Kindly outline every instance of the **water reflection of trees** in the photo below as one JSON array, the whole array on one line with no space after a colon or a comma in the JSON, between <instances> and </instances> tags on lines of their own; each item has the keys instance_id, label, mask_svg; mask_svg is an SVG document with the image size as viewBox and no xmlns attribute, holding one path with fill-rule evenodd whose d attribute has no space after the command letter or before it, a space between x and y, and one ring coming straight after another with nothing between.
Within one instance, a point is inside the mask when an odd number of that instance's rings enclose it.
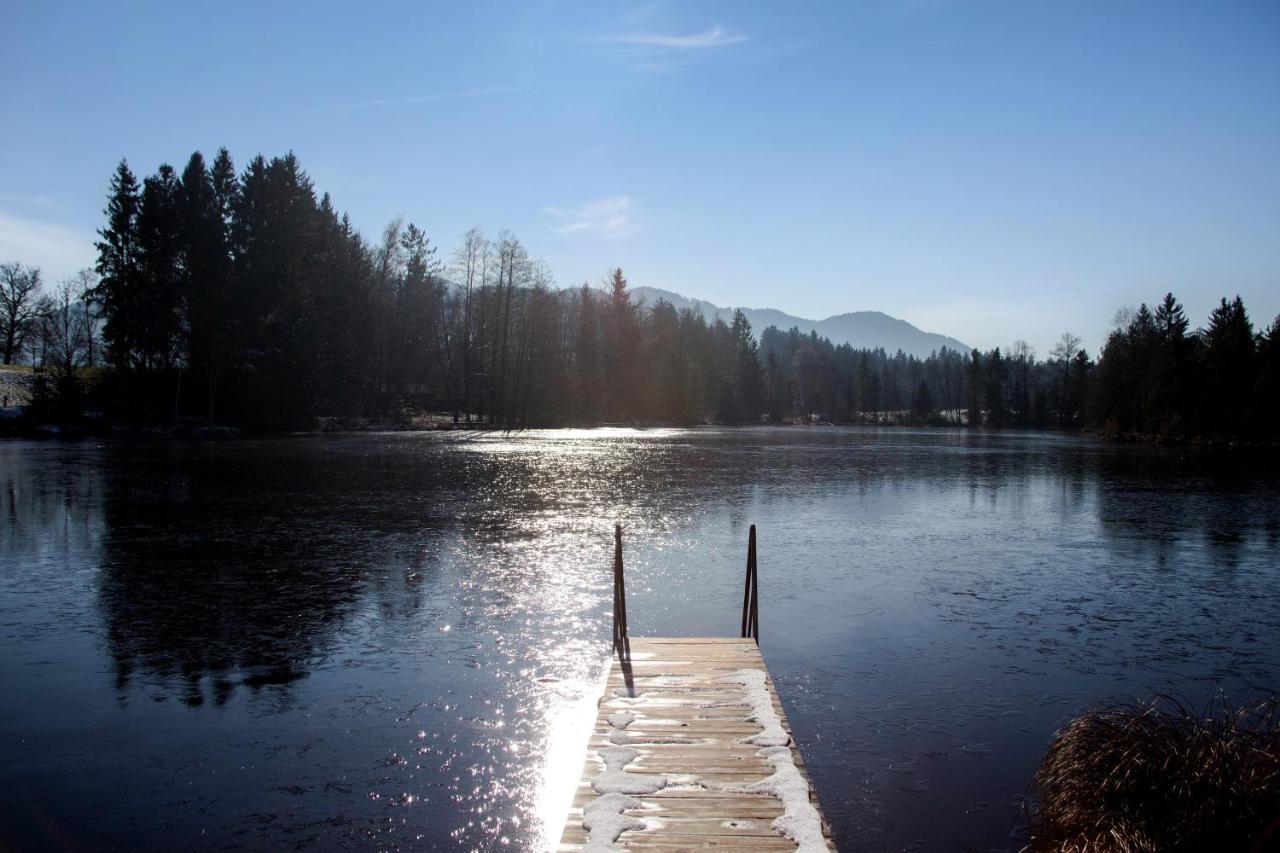
<instances>
[{"instance_id":1,"label":"water reflection of trees","mask_svg":"<svg viewBox=\"0 0 1280 853\"><path fill-rule=\"evenodd\" d=\"M29 572L74 555L90 559L97 550L102 534L103 487L100 471L74 446L15 443L4 446L0 462L0 526L5 532L0 538L0 565Z\"/></svg>"},{"instance_id":2,"label":"water reflection of trees","mask_svg":"<svg viewBox=\"0 0 1280 853\"><path fill-rule=\"evenodd\" d=\"M939 496L962 494L994 523L1047 510L1092 526L1095 513L1109 550L1147 565L1169 565L1188 542L1225 567L1261 537L1275 549L1280 522L1275 489L1247 465L1233 468L1134 448L1111 448L1086 441L963 431L783 430L685 432L673 440L570 441L559 434L430 441L410 438L242 443L213 446L116 448L105 454L64 447L58 453L85 456L48 465L40 454L18 453L4 468L3 510L10 535L0 545L12 566L41 548L80 548L101 564L96 590L119 687L149 684L193 702L224 702L239 687L293 684L331 656L357 611L388 625L455 598L436 598L438 577L470 564L458 553L513 554L510 545L558 531L577 540L620 519L639 528L676 526L721 512L739 526L770 515L801 519L815 501L856 494L849 512L927 513L934 533L954 509L962 526L974 520ZM487 608L520 590L521 574L508 588L485 589ZM456 557L441 562L442 548Z\"/></svg>"},{"instance_id":3,"label":"water reflection of trees","mask_svg":"<svg viewBox=\"0 0 1280 853\"><path fill-rule=\"evenodd\" d=\"M1100 526L1110 548L1121 556L1141 558L1161 568L1174 565L1185 546L1201 549L1205 559L1214 566L1233 570L1239 565L1245 550L1254 542L1274 549L1280 529L1280 497L1275 490L1275 461L1246 454L1207 454L1139 449L1128 452L1108 452L1098 459L1098 514Z\"/></svg>"},{"instance_id":4,"label":"water reflection of trees","mask_svg":"<svg viewBox=\"0 0 1280 853\"><path fill-rule=\"evenodd\" d=\"M98 591L119 690L135 682L179 691L188 704L225 703L239 685L252 689L296 683L331 655L338 633L367 596L383 617L413 609L420 575L429 570L418 553L411 572L397 559L411 526L395 486L376 459L338 464L305 448L281 445L277 454L257 448L146 452L112 467L107 477L106 529Z\"/></svg>"},{"instance_id":5,"label":"water reflection of trees","mask_svg":"<svg viewBox=\"0 0 1280 853\"><path fill-rule=\"evenodd\" d=\"M253 687L289 683L306 676L314 660L323 655L338 622L349 610L356 597L356 576L317 556L315 546L294 543L275 549L262 543L247 547L205 541L193 534L179 534L161 512L151 511L149 524L141 530L116 525L123 521L117 509L108 509L112 517L100 580L100 593L118 687L123 690L141 669L150 681L184 685L185 700L194 705L203 701L202 679L209 676L215 702L224 702L238 683Z\"/></svg>"}]
</instances>

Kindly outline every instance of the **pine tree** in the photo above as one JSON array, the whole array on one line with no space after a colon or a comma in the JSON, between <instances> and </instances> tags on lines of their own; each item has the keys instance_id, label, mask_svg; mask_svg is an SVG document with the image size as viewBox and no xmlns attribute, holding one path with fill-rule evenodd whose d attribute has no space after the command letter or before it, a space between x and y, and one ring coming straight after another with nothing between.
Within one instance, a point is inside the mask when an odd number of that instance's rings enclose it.
<instances>
[{"instance_id":1,"label":"pine tree","mask_svg":"<svg viewBox=\"0 0 1280 853\"><path fill-rule=\"evenodd\" d=\"M224 148L219 154L217 179L207 168L200 152L193 153L182 175L178 191L178 205L181 222L184 283L187 301L188 359L196 388L203 392L194 395L200 402L200 407L210 422L215 420L219 384L226 367L231 330L231 310L233 299L226 215L227 195L234 183L228 184L226 172L232 169Z\"/></svg>"},{"instance_id":2,"label":"pine tree","mask_svg":"<svg viewBox=\"0 0 1280 853\"><path fill-rule=\"evenodd\" d=\"M420 388L429 383L436 349L441 297L435 278L439 271L439 265L435 258L436 250L424 233L410 222L400 239L405 259L404 276L399 297L399 315L403 330L400 337L401 359L410 381Z\"/></svg>"},{"instance_id":3,"label":"pine tree","mask_svg":"<svg viewBox=\"0 0 1280 853\"><path fill-rule=\"evenodd\" d=\"M763 406L763 388L757 342L752 335L751 326L742 311L738 310L734 312L731 332L734 345L734 357L732 378L733 414L732 420L742 422L758 422Z\"/></svg>"},{"instance_id":4,"label":"pine tree","mask_svg":"<svg viewBox=\"0 0 1280 853\"><path fill-rule=\"evenodd\" d=\"M1087 407L1092 374L1094 367L1085 350L1080 350L1071 362L1070 385L1070 391L1067 397L1067 405L1068 423L1075 425L1088 423L1090 414Z\"/></svg>"},{"instance_id":5,"label":"pine tree","mask_svg":"<svg viewBox=\"0 0 1280 853\"><path fill-rule=\"evenodd\" d=\"M1006 371L1005 362L998 347L985 358L984 385L984 399L988 415L988 423L997 426L1003 426L1007 419L1005 397Z\"/></svg>"},{"instance_id":6,"label":"pine tree","mask_svg":"<svg viewBox=\"0 0 1280 853\"><path fill-rule=\"evenodd\" d=\"M1188 350L1186 334L1189 324L1182 307L1172 293L1167 293L1155 312L1153 322L1158 345L1154 358L1151 398L1152 420L1161 432L1180 431L1188 413L1184 402L1185 394L1184 387L1188 379L1186 365Z\"/></svg>"},{"instance_id":7,"label":"pine tree","mask_svg":"<svg viewBox=\"0 0 1280 853\"><path fill-rule=\"evenodd\" d=\"M254 158L241 176L239 193L235 200L232 236L239 313L243 320L241 339L244 380L240 383L245 406L261 424L281 427L306 425L320 398L320 355L327 344L323 330L320 283L325 281L323 230L313 185L292 153L267 161L261 156Z\"/></svg>"},{"instance_id":8,"label":"pine tree","mask_svg":"<svg viewBox=\"0 0 1280 853\"><path fill-rule=\"evenodd\" d=\"M142 319L139 309L140 279L138 249L139 184L123 158L112 177L106 210L107 225L98 231L102 239L96 245L99 255L95 269L100 279L95 294L102 308L105 322L102 335L108 347L108 357L118 370L126 371L138 366L139 341Z\"/></svg>"},{"instance_id":9,"label":"pine tree","mask_svg":"<svg viewBox=\"0 0 1280 853\"><path fill-rule=\"evenodd\" d=\"M1280 439L1280 316L1277 316L1267 331L1259 337L1258 356L1259 376L1257 390L1257 399L1261 402L1263 419L1265 428L1264 434L1273 439Z\"/></svg>"},{"instance_id":10,"label":"pine tree","mask_svg":"<svg viewBox=\"0 0 1280 853\"><path fill-rule=\"evenodd\" d=\"M577 323L574 358L576 382L573 398L572 416L577 423L592 425L599 422L604 391L600 330L595 293L585 281L577 291Z\"/></svg>"},{"instance_id":11,"label":"pine tree","mask_svg":"<svg viewBox=\"0 0 1280 853\"><path fill-rule=\"evenodd\" d=\"M1181 305L1172 293L1167 293L1161 303L1157 308L1154 317L1154 323L1157 333L1164 342L1169 343L1180 341L1185 337L1189 324Z\"/></svg>"},{"instance_id":12,"label":"pine tree","mask_svg":"<svg viewBox=\"0 0 1280 853\"><path fill-rule=\"evenodd\" d=\"M916 420L921 423L927 422L932 414L934 409L933 397L928 384L922 379L918 382L915 393L913 409Z\"/></svg>"},{"instance_id":13,"label":"pine tree","mask_svg":"<svg viewBox=\"0 0 1280 853\"><path fill-rule=\"evenodd\" d=\"M976 348L971 351L968 363L968 393L967 397L968 419L968 426L980 426L983 422L983 417L981 401L982 397L984 367L981 354Z\"/></svg>"},{"instance_id":14,"label":"pine tree","mask_svg":"<svg viewBox=\"0 0 1280 853\"><path fill-rule=\"evenodd\" d=\"M1254 389L1254 370L1255 342L1252 325L1241 299L1237 295L1231 303L1224 298L1211 314L1208 327L1203 333L1204 345L1205 397L1202 412L1202 431L1227 436L1241 436L1248 433L1248 414L1252 401L1249 397Z\"/></svg>"},{"instance_id":15,"label":"pine tree","mask_svg":"<svg viewBox=\"0 0 1280 853\"><path fill-rule=\"evenodd\" d=\"M632 421L640 415L636 408L639 365L639 347L636 306L631 303L627 280L620 267L611 271L608 283L608 308L605 318L605 377L608 400L607 418L612 421Z\"/></svg>"},{"instance_id":16,"label":"pine tree","mask_svg":"<svg viewBox=\"0 0 1280 853\"><path fill-rule=\"evenodd\" d=\"M164 163L155 175L144 179L138 213L139 309L143 326L140 338L143 361L152 371L166 371L179 365L183 359L185 302L183 260L182 224L179 207L179 183L172 167Z\"/></svg>"}]
</instances>

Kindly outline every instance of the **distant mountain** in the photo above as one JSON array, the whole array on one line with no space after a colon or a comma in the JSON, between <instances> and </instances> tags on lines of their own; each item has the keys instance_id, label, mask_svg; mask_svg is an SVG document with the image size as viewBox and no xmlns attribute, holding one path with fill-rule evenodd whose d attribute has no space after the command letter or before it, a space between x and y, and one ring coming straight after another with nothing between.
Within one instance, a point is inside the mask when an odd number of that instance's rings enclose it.
<instances>
[{"instance_id":1,"label":"distant mountain","mask_svg":"<svg viewBox=\"0 0 1280 853\"><path fill-rule=\"evenodd\" d=\"M794 327L806 334L813 331L837 344L847 343L855 348L882 349L891 354L899 351L926 358L930 353L943 347L964 352L971 348L952 337L923 331L907 322L877 311L861 311L842 314L816 321L790 315L776 309L756 309L743 307L743 311L756 335L772 324L785 332ZM634 300L644 299L651 304L660 299L670 302L678 310L688 308L701 313L709 320L719 317L729 322L735 309L716 306L703 300L693 299L662 289L641 286L630 289Z\"/></svg>"}]
</instances>

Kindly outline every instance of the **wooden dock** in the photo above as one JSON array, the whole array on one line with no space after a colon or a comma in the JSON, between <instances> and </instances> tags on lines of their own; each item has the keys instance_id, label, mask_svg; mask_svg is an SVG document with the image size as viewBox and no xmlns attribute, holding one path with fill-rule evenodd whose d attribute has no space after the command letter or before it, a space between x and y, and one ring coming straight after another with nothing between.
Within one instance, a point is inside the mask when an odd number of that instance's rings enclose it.
<instances>
[{"instance_id":1,"label":"wooden dock","mask_svg":"<svg viewBox=\"0 0 1280 853\"><path fill-rule=\"evenodd\" d=\"M645 851L776 850L828 851L836 849L756 640L755 555L753 526L743 616L743 638L635 638L626 636L625 595L621 579L621 536L619 530L615 572L615 652L586 753L585 763L558 849L564 851L641 850Z\"/></svg>"}]
</instances>

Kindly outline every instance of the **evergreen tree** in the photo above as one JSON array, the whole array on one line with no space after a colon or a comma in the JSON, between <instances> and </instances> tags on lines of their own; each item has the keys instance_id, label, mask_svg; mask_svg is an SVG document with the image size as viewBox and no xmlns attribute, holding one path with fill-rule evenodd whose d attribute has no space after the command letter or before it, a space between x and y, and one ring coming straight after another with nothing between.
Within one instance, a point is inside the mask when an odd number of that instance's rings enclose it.
<instances>
[{"instance_id":1,"label":"evergreen tree","mask_svg":"<svg viewBox=\"0 0 1280 853\"><path fill-rule=\"evenodd\" d=\"M1280 315L1278 315L1266 332L1259 336L1258 349L1258 375L1257 399L1262 403L1263 433L1272 438L1280 437Z\"/></svg>"},{"instance_id":2,"label":"evergreen tree","mask_svg":"<svg viewBox=\"0 0 1280 853\"><path fill-rule=\"evenodd\" d=\"M758 421L763 405L763 389L757 342L752 335L750 325L743 313L739 310L734 313L731 331L734 348L732 379L732 402L726 420L730 422L741 422Z\"/></svg>"},{"instance_id":3,"label":"evergreen tree","mask_svg":"<svg viewBox=\"0 0 1280 853\"><path fill-rule=\"evenodd\" d=\"M182 235L182 225L179 209L179 185L174 168L164 163L155 175L144 179L138 214L139 308L144 319L142 341L143 363L153 370L166 371L178 367L182 359L185 305Z\"/></svg>"},{"instance_id":4,"label":"evergreen tree","mask_svg":"<svg viewBox=\"0 0 1280 853\"><path fill-rule=\"evenodd\" d=\"M1234 436L1247 435L1250 395L1254 389L1254 367L1255 343L1252 324L1240 297L1229 302L1224 298L1210 315L1208 328L1203 332L1204 348L1203 362L1205 389L1202 416L1202 433Z\"/></svg>"},{"instance_id":5,"label":"evergreen tree","mask_svg":"<svg viewBox=\"0 0 1280 853\"><path fill-rule=\"evenodd\" d=\"M971 351L968 363L968 392L967 396L968 422L969 426L979 426L983 423L982 400L982 395L984 367L982 363L982 357L979 350L975 349Z\"/></svg>"},{"instance_id":6,"label":"evergreen tree","mask_svg":"<svg viewBox=\"0 0 1280 853\"><path fill-rule=\"evenodd\" d=\"M439 319L441 296L436 278L440 267L435 258L436 250L424 233L410 222L400 238L405 264L397 300L397 336L395 358L406 381L419 388L424 387L431 381L439 352Z\"/></svg>"},{"instance_id":7,"label":"evergreen tree","mask_svg":"<svg viewBox=\"0 0 1280 853\"><path fill-rule=\"evenodd\" d=\"M321 223L313 187L293 153L267 161L261 155L252 160L242 175L233 218L232 243L243 313L241 397L257 422L278 427L303 425L314 410L320 378L318 368L325 343L319 333L319 314L312 285L320 281Z\"/></svg>"},{"instance_id":8,"label":"evergreen tree","mask_svg":"<svg viewBox=\"0 0 1280 853\"><path fill-rule=\"evenodd\" d=\"M1007 420L1007 410L1005 400L1006 368L1000 349L996 347L984 360L984 400L988 415L988 422L995 426L1004 426Z\"/></svg>"},{"instance_id":9,"label":"evergreen tree","mask_svg":"<svg viewBox=\"0 0 1280 853\"><path fill-rule=\"evenodd\" d=\"M645 361L653 369L654 391L650 397L658 420L668 423L685 423L691 419L688 402L688 386L687 369L679 317L671 303L660 299L653 307L648 315L649 330Z\"/></svg>"},{"instance_id":10,"label":"evergreen tree","mask_svg":"<svg viewBox=\"0 0 1280 853\"><path fill-rule=\"evenodd\" d=\"M211 423L216 419L219 382L226 368L232 323L231 257L227 231L226 208L234 191L226 176L231 167L229 157L223 148L211 174L200 152L193 153L183 171L178 190L178 205L181 222L181 246L187 310L188 360L199 409Z\"/></svg>"},{"instance_id":11,"label":"evergreen tree","mask_svg":"<svg viewBox=\"0 0 1280 853\"><path fill-rule=\"evenodd\" d=\"M620 267L611 271L608 283L608 308L605 320L606 349L605 354L606 391L608 399L608 418L612 421L631 421L639 417L635 407L638 382L638 319L636 307L631 301L627 280Z\"/></svg>"},{"instance_id":12,"label":"evergreen tree","mask_svg":"<svg viewBox=\"0 0 1280 853\"><path fill-rule=\"evenodd\" d=\"M577 292L577 324L574 359L576 381L571 416L576 423L591 425L600 422L604 390L604 371L599 319L595 294L585 282Z\"/></svg>"},{"instance_id":13,"label":"evergreen tree","mask_svg":"<svg viewBox=\"0 0 1280 853\"><path fill-rule=\"evenodd\" d=\"M139 184L123 158L111 180L107 206L104 212L107 218L106 226L98 231L102 239L95 244L99 255L95 269L100 279L95 295L102 307L105 322L103 332L110 360L118 370L125 371L141 366L139 356L145 319L141 311L138 236Z\"/></svg>"},{"instance_id":14,"label":"evergreen tree","mask_svg":"<svg viewBox=\"0 0 1280 853\"><path fill-rule=\"evenodd\" d=\"M766 412L771 423L779 423L785 419L789 406L789 393L786 379L775 351L769 350L766 355L765 364Z\"/></svg>"},{"instance_id":15,"label":"evergreen tree","mask_svg":"<svg viewBox=\"0 0 1280 853\"><path fill-rule=\"evenodd\" d=\"M1089 422L1088 399L1091 378L1094 366L1085 351L1081 349L1071 362L1069 391L1066 404L1066 422L1070 424L1083 424Z\"/></svg>"},{"instance_id":16,"label":"evergreen tree","mask_svg":"<svg viewBox=\"0 0 1280 853\"><path fill-rule=\"evenodd\" d=\"M1162 432L1180 431L1189 414L1184 387L1188 381L1187 370L1188 343L1186 334L1189 324L1182 307L1172 293L1167 293L1154 314L1154 330L1158 343L1153 372L1151 400L1152 418Z\"/></svg>"},{"instance_id":17,"label":"evergreen tree","mask_svg":"<svg viewBox=\"0 0 1280 853\"><path fill-rule=\"evenodd\" d=\"M918 382L913 402L913 411L916 421L920 423L928 422L934 411L934 404L929 386L923 379Z\"/></svg>"}]
</instances>

